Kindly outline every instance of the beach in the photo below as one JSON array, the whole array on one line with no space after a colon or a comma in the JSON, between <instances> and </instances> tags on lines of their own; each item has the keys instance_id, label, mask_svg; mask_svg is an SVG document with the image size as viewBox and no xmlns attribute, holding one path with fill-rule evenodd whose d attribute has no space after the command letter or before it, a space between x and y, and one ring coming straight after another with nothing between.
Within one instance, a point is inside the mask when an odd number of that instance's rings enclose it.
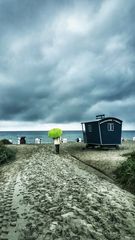
<instances>
[{"instance_id":1,"label":"beach","mask_svg":"<svg viewBox=\"0 0 135 240\"><path fill-rule=\"evenodd\" d=\"M113 176L113 172L121 162L127 160L123 154L132 151L135 146L135 142L124 142L119 150L113 149L107 150L91 149L83 150L84 143L71 143L61 144L60 154L56 156L53 144L29 145L16 145L8 146L17 150L16 160L0 166L0 239L17 240L43 240L41 239L50 240L54 239L61 240L88 240L92 239L101 240L131 240L135 239L135 196L127 191L122 189L116 185Z\"/></svg>"},{"instance_id":2,"label":"beach","mask_svg":"<svg viewBox=\"0 0 135 240\"><path fill-rule=\"evenodd\" d=\"M129 141L124 141L121 145L120 144L118 149L111 147L113 148L104 148L102 149L98 147L93 149L86 149L85 146L87 146L83 143L73 144L68 144L63 146L64 150L71 155L80 161L81 161L90 166L94 167L94 168L99 170L109 177L113 178L114 176L113 172L115 171L117 167L119 167L121 163L125 161L127 158L126 154L135 151L135 141Z\"/></svg>"}]
</instances>

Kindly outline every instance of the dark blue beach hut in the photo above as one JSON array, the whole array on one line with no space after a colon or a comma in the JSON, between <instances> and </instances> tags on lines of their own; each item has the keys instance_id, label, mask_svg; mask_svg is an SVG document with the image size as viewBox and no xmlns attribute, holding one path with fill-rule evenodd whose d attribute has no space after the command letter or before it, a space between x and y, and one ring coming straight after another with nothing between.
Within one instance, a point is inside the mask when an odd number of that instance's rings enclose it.
<instances>
[{"instance_id":1,"label":"dark blue beach hut","mask_svg":"<svg viewBox=\"0 0 135 240\"><path fill-rule=\"evenodd\" d=\"M98 115L97 117L96 115L96 120L88 122L82 122L82 128L84 140L84 143L86 143L86 147L95 146L115 146L117 147L120 143L121 145L121 138L122 126L122 122L120 119L113 117L105 117L105 115Z\"/></svg>"}]
</instances>

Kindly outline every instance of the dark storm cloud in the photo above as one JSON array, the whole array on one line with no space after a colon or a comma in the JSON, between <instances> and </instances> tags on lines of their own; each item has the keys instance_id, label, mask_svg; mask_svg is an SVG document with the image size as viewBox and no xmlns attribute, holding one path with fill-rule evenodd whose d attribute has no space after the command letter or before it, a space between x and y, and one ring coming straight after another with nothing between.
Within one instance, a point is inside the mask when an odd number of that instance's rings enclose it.
<instances>
[{"instance_id":1,"label":"dark storm cloud","mask_svg":"<svg viewBox=\"0 0 135 240\"><path fill-rule=\"evenodd\" d=\"M103 113L116 116L121 118L128 122L135 122L134 108L135 100L134 88L135 80L135 56L134 52L135 48L134 18L135 3L133 0L129 1L118 0L88 1L83 0L63 1L23 0L0 0L0 96L0 120L28 121L59 122L59 123L78 122L95 118L96 114Z\"/></svg>"}]
</instances>

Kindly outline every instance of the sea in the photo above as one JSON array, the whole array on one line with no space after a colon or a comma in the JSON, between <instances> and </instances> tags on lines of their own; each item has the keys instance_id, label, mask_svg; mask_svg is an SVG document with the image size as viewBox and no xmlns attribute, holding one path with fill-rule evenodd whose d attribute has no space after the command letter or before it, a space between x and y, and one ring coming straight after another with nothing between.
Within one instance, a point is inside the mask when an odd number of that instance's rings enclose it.
<instances>
[{"instance_id":1,"label":"sea","mask_svg":"<svg viewBox=\"0 0 135 240\"><path fill-rule=\"evenodd\" d=\"M34 144L36 138L41 139L41 143L52 143L53 141L52 139L48 137L48 131L0 131L0 140L2 139L6 139L10 140L13 144L18 144L19 142L19 138L21 137L25 137L26 141L26 143L30 144ZM83 136L82 131L63 131L62 139L63 138L67 139L68 142L75 142L77 138L81 138L79 139L83 140ZM122 131L122 138L129 140L133 140L133 137L135 137L135 130L129 131L125 130L127 131Z\"/></svg>"}]
</instances>

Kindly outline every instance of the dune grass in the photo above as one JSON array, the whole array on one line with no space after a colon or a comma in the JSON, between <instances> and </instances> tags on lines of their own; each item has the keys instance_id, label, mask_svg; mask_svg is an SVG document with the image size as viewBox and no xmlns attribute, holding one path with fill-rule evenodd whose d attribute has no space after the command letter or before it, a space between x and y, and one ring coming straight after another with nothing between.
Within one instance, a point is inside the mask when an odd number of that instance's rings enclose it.
<instances>
[{"instance_id":1,"label":"dune grass","mask_svg":"<svg viewBox=\"0 0 135 240\"><path fill-rule=\"evenodd\" d=\"M13 149L6 147L4 144L0 143L0 164L11 160L15 159L16 153L17 152Z\"/></svg>"},{"instance_id":2,"label":"dune grass","mask_svg":"<svg viewBox=\"0 0 135 240\"><path fill-rule=\"evenodd\" d=\"M115 173L114 171L117 180L124 188L130 191L135 194L135 150L134 152L126 154L127 158L127 160L122 163L115 171Z\"/></svg>"},{"instance_id":3,"label":"dune grass","mask_svg":"<svg viewBox=\"0 0 135 240\"><path fill-rule=\"evenodd\" d=\"M2 139L1 141L0 139L0 144L13 144L7 139Z\"/></svg>"}]
</instances>

